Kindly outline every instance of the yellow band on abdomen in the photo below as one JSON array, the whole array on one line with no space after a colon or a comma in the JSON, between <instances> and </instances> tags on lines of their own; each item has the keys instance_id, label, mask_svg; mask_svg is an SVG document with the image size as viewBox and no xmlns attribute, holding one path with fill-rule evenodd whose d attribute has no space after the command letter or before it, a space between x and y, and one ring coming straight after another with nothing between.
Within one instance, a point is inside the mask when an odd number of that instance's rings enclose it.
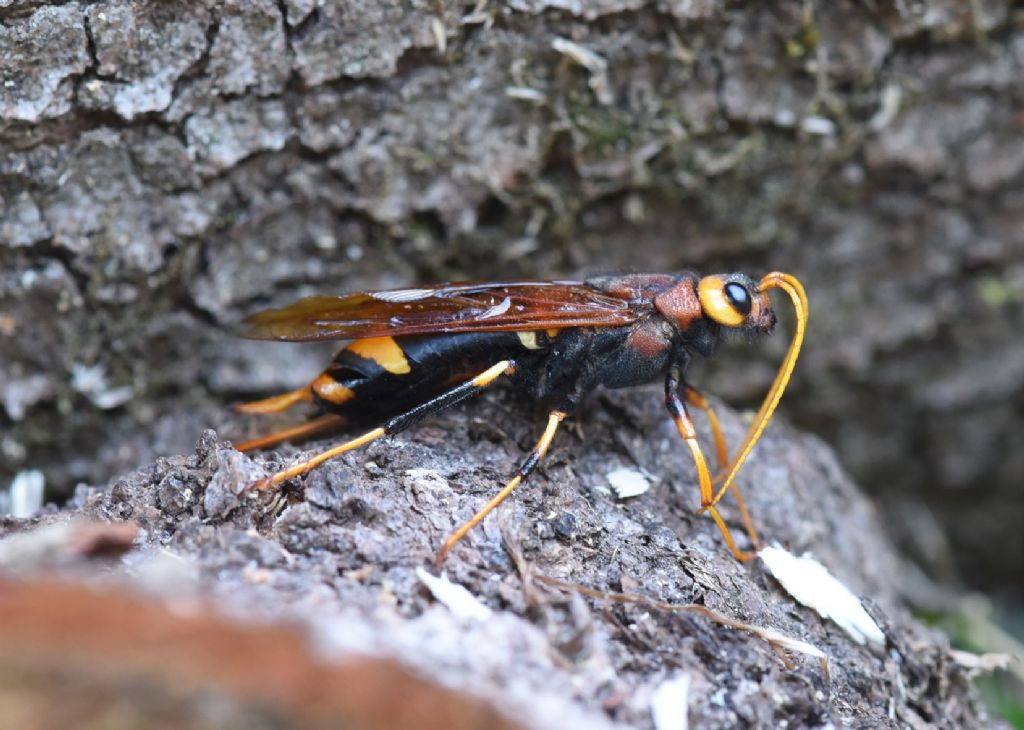
<instances>
[{"instance_id":1,"label":"yellow band on abdomen","mask_svg":"<svg viewBox=\"0 0 1024 730\"><path fill-rule=\"evenodd\" d=\"M353 341L348 347L348 350L359 356L375 362L388 372L398 375L409 373L411 369L402 349L392 337L378 337Z\"/></svg>"}]
</instances>

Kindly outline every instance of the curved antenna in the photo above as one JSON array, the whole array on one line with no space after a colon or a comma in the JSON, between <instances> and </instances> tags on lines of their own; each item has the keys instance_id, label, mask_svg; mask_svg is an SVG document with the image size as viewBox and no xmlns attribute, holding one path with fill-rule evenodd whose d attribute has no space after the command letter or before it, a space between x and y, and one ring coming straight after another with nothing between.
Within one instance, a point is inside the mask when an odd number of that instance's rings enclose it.
<instances>
[{"instance_id":1,"label":"curved antenna","mask_svg":"<svg viewBox=\"0 0 1024 730\"><path fill-rule=\"evenodd\" d=\"M732 464L724 481L710 504L702 507L699 513L718 503L724 494L728 490L747 457L761 436L772 416L788 383L798 357L804 337L809 309L806 293L801 283L794 276L781 272L771 272L763 277L759 283L758 290L763 291L774 288L781 289L787 293L792 301L796 315L796 329L785 357L771 386Z\"/></svg>"}]
</instances>

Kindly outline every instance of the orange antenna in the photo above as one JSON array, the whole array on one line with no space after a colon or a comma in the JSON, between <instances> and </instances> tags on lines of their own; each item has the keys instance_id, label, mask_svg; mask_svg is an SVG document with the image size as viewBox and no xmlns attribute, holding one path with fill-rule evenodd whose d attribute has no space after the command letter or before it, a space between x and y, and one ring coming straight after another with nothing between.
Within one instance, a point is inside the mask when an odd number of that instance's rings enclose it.
<instances>
[{"instance_id":1,"label":"orange antenna","mask_svg":"<svg viewBox=\"0 0 1024 730\"><path fill-rule=\"evenodd\" d=\"M809 310L807 297L803 286L794 276L780 272L771 272L763 277L759 283L759 291L775 288L781 289L787 293L792 301L796 315L796 329L785 357L773 382L721 486L709 505L701 508L700 512L718 503L724 494L728 490L747 457L761 436L776 409L793 371L803 342Z\"/></svg>"}]
</instances>

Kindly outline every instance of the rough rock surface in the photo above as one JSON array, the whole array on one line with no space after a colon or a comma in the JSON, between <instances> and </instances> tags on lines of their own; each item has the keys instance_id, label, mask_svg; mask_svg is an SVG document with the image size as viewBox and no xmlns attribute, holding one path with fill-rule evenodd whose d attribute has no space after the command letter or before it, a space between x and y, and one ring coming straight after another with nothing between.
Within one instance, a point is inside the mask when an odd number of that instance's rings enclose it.
<instances>
[{"instance_id":1,"label":"rough rock surface","mask_svg":"<svg viewBox=\"0 0 1024 730\"><path fill-rule=\"evenodd\" d=\"M584 413L583 436L566 428L533 480L455 549L443 567L494 612L486 621L462 621L432 599L415 574L428 566L444 536L481 506L516 467L537 433L527 405L499 392L320 467L278 495L238 499L236 489L299 454L295 449L249 458L207 432L192 455L162 459L103 488L81 488L68 508L32 524L7 522L0 546L0 577L15 571L38 576L43 550L11 549L16 540L45 543L46 526L75 517L139 525L141 543L113 569L82 559L54 559L64 579L144 593L189 617L211 612L234 617L223 640L196 642L196 626L173 644L199 645L183 660L174 646L156 647L121 696L137 697L148 676L191 665L189 681L156 684L183 693L202 676L206 695L234 697L220 702L225 718L282 704L286 686L246 703L230 690L241 682L228 654L232 635L257 621L286 621L304 632L315 656L341 661L370 657L398 661L415 674L485 703L522 728L652 728L651 695L668 677L689 677L688 713L692 727L917 727L962 728L991 726L943 636L916 623L901 605L901 568L871 509L822 442L775 423L739 479L763 535L798 552L811 551L868 604L890 641L881 651L856 645L840 628L794 602L758 562L744 566L730 557L711 519L696 516L695 470L655 391L603 397ZM639 605L605 603L545 588L537 573L604 591L622 591L669 603L700 604L720 614L812 643L829 656L830 681L816 660L791 653L795 668L788 670L763 639L713 623L704 617ZM90 639L71 633L60 647L64 663L94 655L89 676L116 676L141 663L118 636L89 656ZM643 469L654 485L640 497L619 501L610 495L608 475L620 468ZM43 650L18 630L8 637L0 630L11 653L0 651L0 679ZM249 688L263 677L295 678L303 662L290 652L269 667L249 666ZM726 435L736 444L745 427L740 417L725 411ZM154 610L152 635L163 636L166 617ZM735 526L735 509L727 503L723 515ZM510 555L521 553L529 581ZM274 632L255 643L279 644Z\"/></svg>"}]
</instances>

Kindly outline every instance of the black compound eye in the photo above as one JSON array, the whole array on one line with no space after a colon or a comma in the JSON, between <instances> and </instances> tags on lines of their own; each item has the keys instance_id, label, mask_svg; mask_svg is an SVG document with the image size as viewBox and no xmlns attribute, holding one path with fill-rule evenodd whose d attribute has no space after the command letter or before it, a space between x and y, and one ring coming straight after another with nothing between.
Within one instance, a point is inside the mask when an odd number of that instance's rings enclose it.
<instances>
[{"instance_id":1,"label":"black compound eye","mask_svg":"<svg viewBox=\"0 0 1024 730\"><path fill-rule=\"evenodd\" d=\"M724 291L727 299L738 312L743 315L748 315L752 307L752 301L750 295L745 287L739 284L733 282L725 284Z\"/></svg>"}]
</instances>

